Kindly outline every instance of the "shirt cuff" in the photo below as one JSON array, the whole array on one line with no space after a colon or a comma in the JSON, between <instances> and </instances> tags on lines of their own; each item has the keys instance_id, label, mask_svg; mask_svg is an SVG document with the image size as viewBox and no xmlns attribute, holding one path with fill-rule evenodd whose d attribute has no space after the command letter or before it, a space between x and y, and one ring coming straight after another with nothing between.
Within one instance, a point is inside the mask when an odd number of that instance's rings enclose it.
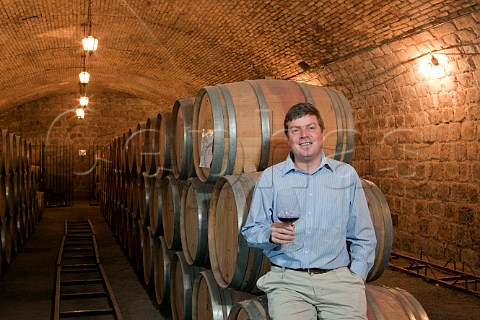
<instances>
[{"instance_id":1,"label":"shirt cuff","mask_svg":"<svg viewBox=\"0 0 480 320\"><path fill-rule=\"evenodd\" d=\"M353 272L358 275L359 275L365 282L368 275L369 270L366 264L352 262L350 269Z\"/></svg>"}]
</instances>

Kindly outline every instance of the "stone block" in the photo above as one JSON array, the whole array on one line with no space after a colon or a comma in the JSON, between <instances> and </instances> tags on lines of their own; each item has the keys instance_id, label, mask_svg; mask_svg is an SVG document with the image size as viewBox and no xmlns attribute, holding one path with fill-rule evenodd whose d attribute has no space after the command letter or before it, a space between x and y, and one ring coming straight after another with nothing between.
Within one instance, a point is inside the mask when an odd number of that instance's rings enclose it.
<instances>
[{"instance_id":1,"label":"stone block","mask_svg":"<svg viewBox=\"0 0 480 320\"><path fill-rule=\"evenodd\" d=\"M458 215L458 223L462 225L472 225L474 221L474 211L472 207L464 206L463 206L459 208Z\"/></svg>"},{"instance_id":2,"label":"stone block","mask_svg":"<svg viewBox=\"0 0 480 320\"><path fill-rule=\"evenodd\" d=\"M449 22L447 23L445 23L435 28L432 28L430 31L433 36L435 39L442 38L447 35L450 35L456 32L458 30L457 29L454 24L455 23Z\"/></svg>"}]
</instances>

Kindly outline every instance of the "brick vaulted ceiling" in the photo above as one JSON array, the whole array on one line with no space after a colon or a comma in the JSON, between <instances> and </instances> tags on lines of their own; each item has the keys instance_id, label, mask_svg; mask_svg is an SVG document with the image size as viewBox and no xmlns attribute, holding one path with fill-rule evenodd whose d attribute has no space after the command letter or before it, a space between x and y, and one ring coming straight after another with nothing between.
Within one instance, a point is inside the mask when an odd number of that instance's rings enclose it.
<instances>
[{"instance_id":1,"label":"brick vaulted ceiling","mask_svg":"<svg viewBox=\"0 0 480 320\"><path fill-rule=\"evenodd\" d=\"M302 61L313 69L337 61L378 45L416 33L468 12L480 10L478 0L321 0L317 1L275 0L92 0L92 35L99 39L99 50L87 59L86 66L92 77L87 92L109 89L125 92L167 107L176 99L194 95L200 87L221 83L268 77L286 79L302 72ZM78 75L82 68L82 47L81 42L88 17L88 0L1 0L0 5L0 112L43 97L79 91Z\"/></svg>"}]
</instances>

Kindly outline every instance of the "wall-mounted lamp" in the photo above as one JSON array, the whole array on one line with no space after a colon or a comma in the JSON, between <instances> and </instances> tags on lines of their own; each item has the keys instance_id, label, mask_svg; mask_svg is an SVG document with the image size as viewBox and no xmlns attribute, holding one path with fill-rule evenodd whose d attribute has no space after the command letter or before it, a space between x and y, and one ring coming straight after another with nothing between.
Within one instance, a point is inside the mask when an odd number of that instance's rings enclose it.
<instances>
[{"instance_id":1,"label":"wall-mounted lamp","mask_svg":"<svg viewBox=\"0 0 480 320\"><path fill-rule=\"evenodd\" d=\"M438 79L444 77L446 73L445 69L447 64L446 57L445 55L438 55L428 54L430 55L423 56L419 62L419 68L422 73L429 78L433 78Z\"/></svg>"}]
</instances>

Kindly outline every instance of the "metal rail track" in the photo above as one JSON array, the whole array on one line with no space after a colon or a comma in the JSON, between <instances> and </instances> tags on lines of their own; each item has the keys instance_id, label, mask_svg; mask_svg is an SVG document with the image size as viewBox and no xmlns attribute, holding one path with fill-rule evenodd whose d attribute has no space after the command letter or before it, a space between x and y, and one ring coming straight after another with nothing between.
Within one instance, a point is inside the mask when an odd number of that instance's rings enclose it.
<instances>
[{"instance_id":1,"label":"metal rail track","mask_svg":"<svg viewBox=\"0 0 480 320\"><path fill-rule=\"evenodd\" d=\"M91 317L91 319L123 319L111 287L99 258L98 249L94 228L90 220L70 221L65 220L65 233L60 246L57 258L56 265L55 295L52 316L53 320L68 318Z\"/></svg>"},{"instance_id":2,"label":"metal rail track","mask_svg":"<svg viewBox=\"0 0 480 320\"><path fill-rule=\"evenodd\" d=\"M431 282L480 297L480 276L476 275L473 271L467 264L463 263L461 269L457 268L457 264L452 258L443 265L428 261L428 257L424 257L424 253L422 252L419 259L417 258L397 253L392 253L390 258L389 267L393 269L401 271L422 278L427 281ZM448 266L453 264L453 268Z\"/></svg>"}]
</instances>

